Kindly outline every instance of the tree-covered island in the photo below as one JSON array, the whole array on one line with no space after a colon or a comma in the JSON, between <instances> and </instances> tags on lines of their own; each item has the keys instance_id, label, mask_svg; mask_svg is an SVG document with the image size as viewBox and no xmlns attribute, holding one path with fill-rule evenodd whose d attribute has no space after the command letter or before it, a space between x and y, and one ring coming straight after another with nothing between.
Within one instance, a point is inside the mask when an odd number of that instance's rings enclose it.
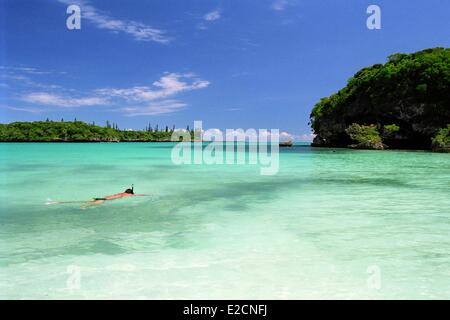
<instances>
[{"instance_id":1,"label":"tree-covered island","mask_svg":"<svg viewBox=\"0 0 450 320\"><path fill-rule=\"evenodd\" d=\"M80 121L55 121L45 120L47 121L23 122L15 122L7 124L0 124L0 142L156 142L171 141L171 137L176 127L169 128L168 126L160 130L157 125L154 129L150 125L144 130L122 130L115 124L107 123L105 127L95 125L94 123L90 124Z\"/></svg>"},{"instance_id":2,"label":"tree-covered island","mask_svg":"<svg viewBox=\"0 0 450 320\"><path fill-rule=\"evenodd\" d=\"M316 104L311 113L311 125L316 136L312 145L327 147L348 147L368 149L431 149L435 151L450 152L450 48L433 48L410 54L395 54L390 56L386 64L377 64L359 71L349 80L347 86Z\"/></svg>"}]
</instances>

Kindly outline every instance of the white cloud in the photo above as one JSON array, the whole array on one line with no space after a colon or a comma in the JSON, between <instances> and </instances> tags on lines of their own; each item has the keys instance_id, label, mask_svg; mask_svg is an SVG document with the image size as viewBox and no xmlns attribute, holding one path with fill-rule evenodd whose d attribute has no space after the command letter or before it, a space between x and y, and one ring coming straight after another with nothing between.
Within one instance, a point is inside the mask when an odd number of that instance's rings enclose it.
<instances>
[{"instance_id":1,"label":"white cloud","mask_svg":"<svg viewBox=\"0 0 450 320\"><path fill-rule=\"evenodd\" d=\"M275 0L272 4L271 8L274 10L279 11L284 11L288 5L288 1L286 0Z\"/></svg>"},{"instance_id":2,"label":"white cloud","mask_svg":"<svg viewBox=\"0 0 450 320\"><path fill-rule=\"evenodd\" d=\"M306 133L308 134L303 134L298 136L298 140L303 141L308 141L306 142L312 141L315 137L316 135L312 133Z\"/></svg>"},{"instance_id":3,"label":"white cloud","mask_svg":"<svg viewBox=\"0 0 450 320\"><path fill-rule=\"evenodd\" d=\"M208 28L204 23L200 23L197 25L197 29L202 30L207 30Z\"/></svg>"},{"instance_id":4,"label":"white cloud","mask_svg":"<svg viewBox=\"0 0 450 320\"><path fill-rule=\"evenodd\" d=\"M23 66L18 67L12 66L0 66L0 70L3 70L10 73L17 72L31 74L35 75L39 75L50 74L54 72L52 71L46 71L40 70L36 68L28 67L21 67Z\"/></svg>"},{"instance_id":5,"label":"white cloud","mask_svg":"<svg viewBox=\"0 0 450 320\"><path fill-rule=\"evenodd\" d=\"M15 66L0 66L0 80L4 81L3 87L8 88L18 85L22 86L27 87L39 88L39 90L46 89L54 89L61 88L60 86L52 84L47 84L31 80L38 76L44 75L48 76L52 76L65 74L65 72L58 72L51 70L42 70L35 68L31 67Z\"/></svg>"},{"instance_id":6,"label":"white cloud","mask_svg":"<svg viewBox=\"0 0 450 320\"><path fill-rule=\"evenodd\" d=\"M103 88L94 90L87 92L82 92L57 85L47 85L35 82L31 79L38 74L23 75L23 73L38 70L33 68L19 69L17 68L14 72L10 71L0 74L0 80L12 80L14 85L18 85L19 93L14 94L15 99L35 105L39 107L44 106L60 108L67 108L108 105L110 111L122 112L128 116L151 115L158 115L171 113L179 111L185 108L187 104L181 101L175 100L172 98L181 93L205 88L209 86L210 82L199 78L193 73L165 73L157 80L150 85L146 86L139 86L120 88ZM24 108L14 110L18 111L38 112L38 109L25 106ZM0 67L0 71L6 67ZM9 84L5 82L5 87Z\"/></svg>"},{"instance_id":7,"label":"white cloud","mask_svg":"<svg viewBox=\"0 0 450 320\"><path fill-rule=\"evenodd\" d=\"M203 141L212 141L219 142L224 141L224 134L221 129L215 128L210 128L202 133L202 137Z\"/></svg>"},{"instance_id":8,"label":"white cloud","mask_svg":"<svg viewBox=\"0 0 450 320\"><path fill-rule=\"evenodd\" d=\"M286 132L282 131L284 132L280 132L279 137L280 141L291 141L293 140L293 136L290 133Z\"/></svg>"},{"instance_id":9,"label":"white cloud","mask_svg":"<svg viewBox=\"0 0 450 320\"><path fill-rule=\"evenodd\" d=\"M221 14L220 10L216 10L209 12L204 15L203 18L206 21L213 21L217 20L221 18Z\"/></svg>"},{"instance_id":10,"label":"white cloud","mask_svg":"<svg viewBox=\"0 0 450 320\"><path fill-rule=\"evenodd\" d=\"M88 1L80 0L57 0L60 2L67 5L75 4L80 6L82 19L85 19L93 24L100 29L105 29L114 32L121 32L131 36L138 41L152 41L164 44L170 42L170 38L165 35L165 31L152 27L143 23L131 20L124 20L115 18L97 9L88 3Z\"/></svg>"},{"instance_id":11,"label":"white cloud","mask_svg":"<svg viewBox=\"0 0 450 320\"><path fill-rule=\"evenodd\" d=\"M221 17L221 10L217 9L203 15L202 20L197 26L197 29L203 30L207 30L208 29L208 25L220 19Z\"/></svg>"},{"instance_id":12,"label":"white cloud","mask_svg":"<svg viewBox=\"0 0 450 320\"><path fill-rule=\"evenodd\" d=\"M123 112L128 116L141 116L158 115L167 114L179 111L185 108L188 104L175 100L162 100L164 101L155 102L148 105L135 107L126 107L119 110Z\"/></svg>"},{"instance_id":13,"label":"white cloud","mask_svg":"<svg viewBox=\"0 0 450 320\"><path fill-rule=\"evenodd\" d=\"M300 141L309 142L313 140L316 135L312 133L298 134L300 135L294 134L292 134L285 131L281 132L280 133L279 138L280 136L280 141Z\"/></svg>"},{"instance_id":14,"label":"white cloud","mask_svg":"<svg viewBox=\"0 0 450 320\"><path fill-rule=\"evenodd\" d=\"M2 108L9 109L15 111L25 112L32 113L41 113L46 111L45 109L35 108L25 107L21 107L9 106L1 105L0 107Z\"/></svg>"},{"instance_id":15,"label":"white cloud","mask_svg":"<svg viewBox=\"0 0 450 320\"><path fill-rule=\"evenodd\" d=\"M21 100L31 103L38 104L53 106L66 107L75 107L90 106L103 105L107 103L105 99L98 97L88 97L78 98L44 92L34 92L25 95L21 97Z\"/></svg>"},{"instance_id":16,"label":"white cloud","mask_svg":"<svg viewBox=\"0 0 450 320\"><path fill-rule=\"evenodd\" d=\"M153 87L143 86L137 86L129 88L108 88L96 90L96 93L104 96L115 97L119 97L131 101L151 101L170 97L182 92L195 90L205 88L209 86L210 82L205 80L198 79L192 74L167 73L154 83L153 82Z\"/></svg>"}]
</instances>

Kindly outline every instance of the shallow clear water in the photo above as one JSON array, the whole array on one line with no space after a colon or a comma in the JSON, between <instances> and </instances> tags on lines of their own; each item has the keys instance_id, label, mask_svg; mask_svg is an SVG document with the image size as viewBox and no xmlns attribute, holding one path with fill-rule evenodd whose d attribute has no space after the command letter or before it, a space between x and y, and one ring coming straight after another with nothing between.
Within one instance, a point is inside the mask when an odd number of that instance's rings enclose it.
<instances>
[{"instance_id":1,"label":"shallow clear water","mask_svg":"<svg viewBox=\"0 0 450 320\"><path fill-rule=\"evenodd\" d=\"M301 299L305 298L412 299L450 298L450 155L421 152L369 151L319 149L302 146L280 151L280 172L274 176L261 176L257 165L173 165L170 158L172 144L121 143L117 144L0 144L0 298L14 299L19 298L141 298L145 299L196 298ZM48 200L83 200L120 192L133 182L137 191L154 195L113 201L82 211L79 204L45 205Z\"/></svg>"}]
</instances>

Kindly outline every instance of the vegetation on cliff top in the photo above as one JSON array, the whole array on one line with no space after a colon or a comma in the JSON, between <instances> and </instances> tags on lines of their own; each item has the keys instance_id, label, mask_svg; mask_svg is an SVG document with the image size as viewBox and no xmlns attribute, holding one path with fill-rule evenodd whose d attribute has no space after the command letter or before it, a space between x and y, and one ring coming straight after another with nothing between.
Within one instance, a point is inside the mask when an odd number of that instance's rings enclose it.
<instances>
[{"instance_id":1,"label":"vegetation on cliff top","mask_svg":"<svg viewBox=\"0 0 450 320\"><path fill-rule=\"evenodd\" d=\"M68 122L56 122L48 121L26 122L16 122L8 124L0 124L0 141L5 142L24 142L28 141L35 142L80 142L84 141L89 142L137 141L169 141L173 132L173 127L170 131L167 126L162 132L156 128L154 129L149 126L144 130L139 131L127 130L120 130L117 125L110 125L108 121L107 127L103 127L78 121Z\"/></svg>"},{"instance_id":2,"label":"vegetation on cliff top","mask_svg":"<svg viewBox=\"0 0 450 320\"><path fill-rule=\"evenodd\" d=\"M387 63L383 65L379 64L360 70L348 82L347 86L330 96L322 99L314 107L311 114L311 124L316 136L314 144L320 146L338 146L345 147L353 142L345 130L354 123L362 125L375 125L382 130L383 142L392 148L429 149L432 145L432 139L440 129L446 128L450 121L450 48L433 48L410 54L395 54L390 56Z\"/></svg>"}]
</instances>

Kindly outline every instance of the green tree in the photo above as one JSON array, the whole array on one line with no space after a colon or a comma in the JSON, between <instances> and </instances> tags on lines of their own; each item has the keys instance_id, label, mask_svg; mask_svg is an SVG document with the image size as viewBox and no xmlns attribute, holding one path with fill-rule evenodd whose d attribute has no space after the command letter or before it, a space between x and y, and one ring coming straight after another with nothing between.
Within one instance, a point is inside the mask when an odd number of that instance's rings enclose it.
<instances>
[{"instance_id":1,"label":"green tree","mask_svg":"<svg viewBox=\"0 0 450 320\"><path fill-rule=\"evenodd\" d=\"M376 125L361 125L354 123L347 128L346 132L352 140L359 142L355 145L351 145L352 147L368 149L384 149L381 138Z\"/></svg>"},{"instance_id":2,"label":"green tree","mask_svg":"<svg viewBox=\"0 0 450 320\"><path fill-rule=\"evenodd\" d=\"M383 128L383 134L391 137L389 141L391 147L404 146L421 149L430 147L433 136L440 128L444 128L450 121L450 48L432 48L409 54L396 54L389 56L387 63L383 64L378 64L362 69L349 79L347 85L336 93L321 99L314 107L310 116L310 123L316 135L315 144L325 146L345 146L350 142L345 130L353 123L369 123L376 124L378 128ZM391 126L394 122L396 127Z\"/></svg>"},{"instance_id":3,"label":"green tree","mask_svg":"<svg viewBox=\"0 0 450 320\"><path fill-rule=\"evenodd\" d=\"M450 152L450 124L448 124L446 128L443 128L439 130L433 138L432 141L432 148L434 151L443 152Z\"/></svg>"}]
</instances>

